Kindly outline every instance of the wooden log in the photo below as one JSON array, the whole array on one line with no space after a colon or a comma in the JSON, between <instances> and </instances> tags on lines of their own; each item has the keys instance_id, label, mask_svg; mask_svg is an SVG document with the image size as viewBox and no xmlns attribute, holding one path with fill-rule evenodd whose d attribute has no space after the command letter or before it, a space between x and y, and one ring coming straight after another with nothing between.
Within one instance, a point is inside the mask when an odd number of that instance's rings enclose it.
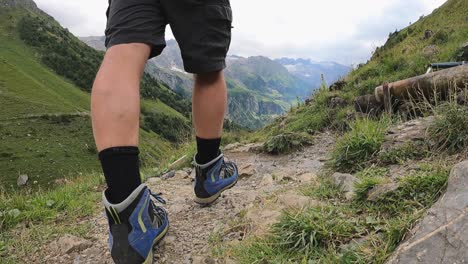
<instances>
[{"instance_id":1,"label":"wooden log","mask_svg":"<svg viewBox=\"0 0 468 264\"><path fill-rule=\"evenodd\" d=\"M468 83L468 64L456 67L447 69L399 81L388 84L389 91L392 98L403 100L418 97L421 95L429 96L438 93L448 92L450 88L454 88L455 84L458 87L465 87ZM386 97L384 93L384 85L375 88L375 98L379 103L384 104Z\"/></svg>"}]
</instances>

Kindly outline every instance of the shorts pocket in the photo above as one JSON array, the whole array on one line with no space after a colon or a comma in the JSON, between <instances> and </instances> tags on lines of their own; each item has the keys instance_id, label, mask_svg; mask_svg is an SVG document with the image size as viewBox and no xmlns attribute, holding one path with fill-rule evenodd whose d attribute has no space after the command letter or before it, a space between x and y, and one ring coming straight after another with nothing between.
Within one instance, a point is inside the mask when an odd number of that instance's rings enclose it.
<instances>
[{"instance_id":1,"label":"shorts pocket","mask_svg":"<svg viewBox=\"0 0 468 264\"><path fill-rule=\"evenodd\" d=\"M207 33L205 41L209 42L213 47L217 47L219 50L219 54L221 54L221 57L225 57L229 49L231 41L231 31L233 18L232 11L230 7L225 5L204 5L205 13L205 19L208 24L206 32Z\"/></svg>"},{"instance_id":2,"label":"shorts pocket","mask_svg":"<svg viewBox=\"0 0 468 264\"><path fill-rule=\"evenodd\" d=\"M233 19L232 10L229 6L221 5L206 5L205 8L205 14L207 19L214 20L224 20L230 23L232 23Z\"/></svg>"}]
</instances>

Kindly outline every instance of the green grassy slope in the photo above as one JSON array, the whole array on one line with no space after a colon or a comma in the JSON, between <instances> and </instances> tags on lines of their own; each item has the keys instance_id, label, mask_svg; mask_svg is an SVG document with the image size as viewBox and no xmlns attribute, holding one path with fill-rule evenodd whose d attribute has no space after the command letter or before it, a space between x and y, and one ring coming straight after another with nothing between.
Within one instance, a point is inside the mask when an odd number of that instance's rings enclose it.
<instances>
[{"instance_id":1,"label":"green grassy slope","mask_svg":"<svg viewBox=\"0 0 468 264\"><path fill-rule=\"evenodd\" d=\"M16 186L16 180L19 175L26 174L30 177L28 185L46 187L53 184L55 179L77 175L99 169L92 134L91 124L89 116L89 94L73 82L59 75L43 63L40 51L25 44L18 32L18 23L25 16L39 16L46 20L51 18L22 8L10 9L2 8L0 12L0 103L1 107L0 118L0 187L9 189ZM143 155L142 160L145 166L158 166L160 162L168 159L174 147L170 142L153 132L141 130ZM158 93L151 82L145 82L148 99L142 100L142 109L155 112L187 122L187 117L161 101L150 99ZM184 107L182 103L176 106Z\"/></svg>"},{"instance_id":2,"label":"green grassy slope","mask_svg":"<svg viewBox=\"0 0 468 264\"><path fill-rule=\"evenodd\" d=\"M349 128L347 124L348 113L353 111L355 96L374 93L374 88L386 82L390 82L411 77L425 73L430 63L452 61L457 61L461 52L461 46L468 41L468 2L464 0L448 0L445 4L433 11L433 13L425 17L421 17L418 21L408 27L390 34L386 43L381 47L377 48L368 62L360 65L345 78L345 85L341 91L329 91L325 86L316 92L309 104L298 107L289 112L285 118L279 119L257 133L259 139L286 132L312 132L326 128L336 129L340 130ZM330 99L338 96L346 102L331 108ZM431 37L425 38L425 31L430 29L433 33ZM428 52L434 48L437 52Z\"/></svg>"},{"instance_id":3,"label":"green grassy slope","mask_svg":"<svg viewBox=\"0 0 468 264\"><path fill-rule=\"evenodd\" d=\"M84 112L88 108L89 102L89 96L78 89L72 84L59 77L53 72L37 62L34 51L22 43L14 29L16 21L24 11L8 12L5 10L0 10L0 103L2 106L1 120L32 114L59 113Z\"/></svg>"},{"instance_id":4,"label":"green grassy slope","mask_svg":"<svg viewBox=\"0 0 468 264\"><path fill-rule=\"evenodd\" d=\"M375 87L387 81L390 82L422 74L424 74L429 64L436 62L457 61L460 50L462 44L468 42L468 2L464 0L449 0L443 5L437 9L430 15L421 18L416 22L408 27L390 34L388 39L384 46L377 48L372 57L366 64L361 65L349 75L346 79L348 83L346 90L356 93L361 94L371 93ZM430 30L434 33L431 37L425 38L425 30ZM431 48L435 49L435 52L430 52Z\"/></svg>"}]
</instances>

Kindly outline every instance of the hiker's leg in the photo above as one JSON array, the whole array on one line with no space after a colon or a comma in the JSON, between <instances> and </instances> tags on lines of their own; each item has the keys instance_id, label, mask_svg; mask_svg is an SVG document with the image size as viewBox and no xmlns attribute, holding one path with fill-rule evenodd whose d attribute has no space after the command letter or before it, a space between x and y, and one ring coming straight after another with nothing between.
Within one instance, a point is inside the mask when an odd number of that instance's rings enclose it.
<instances>
[{"instance_id":1,"label":"hiker's leg","mask_svg":"<svg viewBox=\"0 0 468 264\"><path fill-rule=\"evenodd\" d=\"M222 70L216 72L200 74L195 75L195 86L193 92L192 104L193 120L197 138L198 153L197 158L199 163L204 164L214 159L218 154L218 153L225 115L227 102L227 91L226 84Z\"/></svg>"},{"instance_id":2,"label":"hiker's leg","mask_svg":"<svg viewBox=\"0 0 468 264\"><path fill-rule=\"evenodd\" d=\"M140 102L139 85L140 79L150 52L150 47L145 44L124 44L114 46L108 49L96 78L92 91L91 102L91 107L93 130L96 143L99 152L99 156L108 188L106 192L110 201L114 203L118 203L126 199L141 183L139 170L138 145Z\"/></svg>"},{"instance_id":3,"label":"hiker's leg","mask_svg":"<svg viewBox=\"0 0 468 264\"><path fill-rule=\"evenodd\" d=\"M139 85L141 76L150 52L150 47L145 44L133 43L135 44L125 44L113 46L107 51L100 69L95 80L91 96L91 107L93 130L98 151L117 146L138 146L140 102Z\"/></svg>"},{"instance_id":4,"label":"hiker's leg","mask_svg":"<svg viewBox=\"0 0 468 264\"><path fill-rule=\"evenodd\" d=\"M164 32L167 22L159 0L111 0L107 12L107 21L105 45L107 50L103 63L96 79L92 94L92 108L93 128L100 159L107 185L107 189L103 192L103 202L109 225L109 235L110 253L115 263L152 263L153 257L153 246L162 240L168 228L168 218L165 210L157 206L150 197L152 193L146 185L142 183L139 170L139 154L138 145L140 102L139 86L141 77L148 59L159 55L165 46ZM158 197L158 201L163 202L162 198Z\"/></svg>"}]
</instances>

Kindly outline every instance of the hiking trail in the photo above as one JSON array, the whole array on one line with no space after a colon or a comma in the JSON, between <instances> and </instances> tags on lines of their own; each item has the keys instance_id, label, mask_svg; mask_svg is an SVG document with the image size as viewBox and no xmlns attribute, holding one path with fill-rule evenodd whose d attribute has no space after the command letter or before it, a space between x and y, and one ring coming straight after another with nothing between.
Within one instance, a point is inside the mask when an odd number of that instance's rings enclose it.
<instances>
[{"instance_id":1,"label":"hiking trail","mask_svg":"<svg viewBox=\"0 0 468 264\"><path fill-rule=\"evenodd\" d=\"M253 234L261 234L267 231L267 228L277 220L282 210L289 207L301 207L309 205L319 204L319 202L301 194L300 186L314 184L333 143L333 136L329 134L322 134L316 137L313 145L306 147L302 151L287 155L274 156L255 152L256 144L243 145L235 144L228 146L225 151L228 158L237 162L240 173L239 183L233 188L227 191L210 207L202 207L194 203L192 182L193 174L191 169L187 168L176 172L173 178L150 178L146 183L156 193L161 192L163 198L167 200L166 208L169 213L170 229L165 239L156 247L154 263L196 264L201 263L237 263L229 259L212 259L211 254L212 249L209 242L214 234L221 234L221 243L240 241ZM55 263L92 264L97 263L113 263L108 249L107 235L108 231L107 221L102 210L98 215L81 221L89 221L93 227L93 238L87 240L71 236L61 237L45 246L41 256L33 257L40 262Z\"/></svg>"}]
</instances>

